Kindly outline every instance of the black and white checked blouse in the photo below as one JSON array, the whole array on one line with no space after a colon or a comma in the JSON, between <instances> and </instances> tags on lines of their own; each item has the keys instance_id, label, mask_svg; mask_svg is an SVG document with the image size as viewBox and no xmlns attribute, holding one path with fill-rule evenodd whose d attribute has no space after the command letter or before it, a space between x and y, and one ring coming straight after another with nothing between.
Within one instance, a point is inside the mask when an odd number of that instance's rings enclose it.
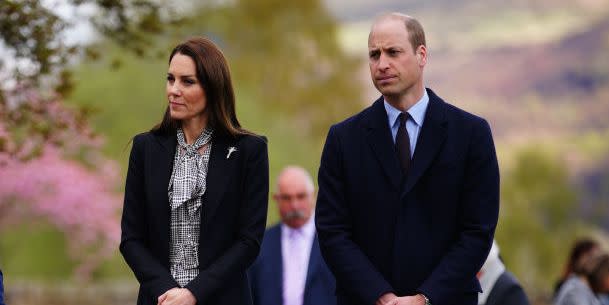
<instances>
[{"instance_id":1,"label":"black and white checked blouse","mask_svg":"<svg viewBox=\"0 0 609 305\"><path fill-rule=\"evenodd\" d=\"M206 179L211 148L211 140L212 130L206 128L192 145L187 144L182 130L178 128L177 135L178 141L172 174L168 189L169 202L171 207L170 228L170 249L169 258L171 275L182 288L198 275L199 259L198 251L202 201L201 197L206 191ZM205 146L201 154L197 151Z\"/></svg>"}]
</instances>

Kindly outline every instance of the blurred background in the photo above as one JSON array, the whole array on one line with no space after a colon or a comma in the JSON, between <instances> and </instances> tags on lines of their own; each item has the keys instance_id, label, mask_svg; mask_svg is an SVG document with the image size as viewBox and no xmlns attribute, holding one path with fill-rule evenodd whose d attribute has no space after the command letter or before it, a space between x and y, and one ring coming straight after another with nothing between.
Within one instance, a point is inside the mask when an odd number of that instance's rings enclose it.
<instances>
[{"instance_id":1,"label":"blurred background","mask_svg":"<svg viewBox=\"0 0 609 305\"><path fill-rule=\"evenodd\" d=\"M228 58L237 96L237 115L245 128L268 136L272 188L279 169L289 164L300 164L316 175L323 141L330 125L366 107L379 95L370 82L367 61L367 36L372 19L382 12L399 11L419 18L426 30L430 56L425 71L426 85L455 105L489 119L494 135L501 169L501 211L496 236L506 266L519 278L534 304L549 304L553 285L561 273L573 240L590 235L606 246L609 219L609 0L457 0L310 0L288 1L268 0L152 1L126 0L0 0L0 268L4 274L7 304L135 304L137 281L118 253L122 192L131 138L158 123L166 106L164 87L169 52L178 42L192 35L206 35L218 44ZM269 225L278 222L275 202L269 201Z\"/></svg>"}]
</instances>

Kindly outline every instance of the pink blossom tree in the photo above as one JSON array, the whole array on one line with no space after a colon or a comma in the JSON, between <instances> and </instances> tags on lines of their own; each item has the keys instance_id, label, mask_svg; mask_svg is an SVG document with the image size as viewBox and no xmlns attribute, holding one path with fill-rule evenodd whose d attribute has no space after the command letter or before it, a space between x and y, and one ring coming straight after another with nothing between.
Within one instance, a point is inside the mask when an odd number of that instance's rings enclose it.
<instances>
[{"instance_id":1,"label":"pink blossom tree","mask_svg":"<svg viewBox=\"0 0 609 305\"><path fill-rule=\"evenodd\" d=\"M121 184L119 170L115 162L104 157L99 151L102 142L100 137L95 135L86 123L83 115L66 107L56 95L41 96L37 89L22 84L13 90L5 91L0 101L0 231L18 223L27 223L33 219L44 219L65 234L71 256L79 263L73 274L81 279L87 279L97 266L117 249L120 234L119 215L121 204L121 197L116 188Z\"/></svg>"},{"instance_id":2,"label":"pink blossom tree","mask_svg":"<svg viewBox=\"0 0 609 305\"><path fill-rule=\"evenodd\" d=\"M116 163L104 157L99 150L103 143L102 138L94 134L87 122L87 117L83 112L66 107L62 100L72 89L75 81L67 66L77 58L95 59L101 56L94 47L67 41L64 30L74 25L77 19L89 21L102 36L116 42L127 51L140 56L146 56L153 36L163 32L167 24L177 24L181 18L171 2L108 0L67 0L62 3L75 9L81 6L95 7L93 14L76 14L73 19L58 15L52 1L24 0L20 1L0 1L0 133L0 231L18 223L27 223L39 219L44 219L66 235L70 254L79 263L74 275L86 279L96 267L117 248L120 235L119 215L122 195L116 190L121 183Z\"/></svg>"}]
</instances>

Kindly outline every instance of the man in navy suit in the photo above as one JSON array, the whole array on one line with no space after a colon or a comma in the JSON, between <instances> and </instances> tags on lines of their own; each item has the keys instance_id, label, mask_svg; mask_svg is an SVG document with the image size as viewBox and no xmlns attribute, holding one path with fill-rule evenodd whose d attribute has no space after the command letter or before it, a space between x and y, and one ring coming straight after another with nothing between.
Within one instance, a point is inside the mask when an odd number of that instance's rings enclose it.
<instances>
[{"instance_id":1,"label":"man in navy suit","mask_svg":"<svg viewBox=\"0 0 609 305\"><path fill-rule=\"evenodd\" d=\"M282 223L274 226L265 233L258 258L250 268L248 273L252 290L254 305L324 305L336 304L335 289L335 280L322 258L317 240L313 218L313 211L315 200L313 181L307 171L300 167L290 166L282 170L278 178L276 193L272 196L278 205Z\"/></svg>"},{"instance_id":2,"label":"man in navy suit","mask_svg":"<svg viewBox=\"0 0 609 305\"><path fill-rule=\"evenodd\" d=\"M330 128L323 151L319 171L319 192L316 211L316 223L322 255L336 278L338 304L391 304L476 305L480 284L475 276L485 260L491 246L499 211L499 176L497 160L489 124L484 120L445 102L423 84L423 71L428 59L424 30L416 19L402 14L394 13L380 16L374 23L368 38L369 64L372 81L382 96L365 110Z\"/></svg>"}]
</instances>

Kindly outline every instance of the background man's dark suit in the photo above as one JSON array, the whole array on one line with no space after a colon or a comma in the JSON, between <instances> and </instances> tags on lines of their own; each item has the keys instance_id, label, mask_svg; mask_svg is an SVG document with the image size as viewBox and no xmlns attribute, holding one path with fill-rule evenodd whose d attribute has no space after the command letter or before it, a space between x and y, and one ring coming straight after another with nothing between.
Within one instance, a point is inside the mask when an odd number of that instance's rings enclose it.
<instances>
[{"instance_id":1,"label":"background man's dark suit","mask_svg":"<svg viewBox=\"0 0 609 305\"><path fill-rule=\"evenodd\" d=\"M427 89L430 100L407 177L403 177L388 124L387 114L381 98L360 113L331 127L323 151L319 172L319 191L316 214L316 222L322 254L336 278L338 304L373 304L383 293L392 291L399 295L413 295L420 292L428 297L433 305L454 304L475 304L480 286L475 276L485 260L491 245L498 217L499 187L499 175L495 151L490 129L486 121L446 103L431 90Z\"/></svg>"},{"instance_id":2,"label":"background man's dark suit","mask_svg":"<svg viewBox=\"0 0 609 305\"><path fill-rule=\"evenodd\" d=\"M184 287L192 291L199 305L208 304L252 304L246 271L258 254L265 227L268 201L268 166L267 147L264 139L253 136L241 136L236 139L214 135L210 156L206 192L203 196L199 248L199 275ZM125 201L122 219L122 233L120 249L126 261L133 271L140 284L138 304L157 304L157 298L166 291L178 286L169 270L170 210L167 191L171 175L177 142L176 135L158 135L148 132L134 137L125 190ZM238 149L228 158L227 153L230 146Z\"/></svg>"},{"instance_id":3,"label":"background man's dark suit","mask_svg":"<svg viewBox=\"0 0 609 305\"><path fill-rule=\"evenodd\" d=\"M486 260L478 274L478 278L482 288L483 292L479 294L478 305L529 305L530 303L524 290L514 275L508 271L500 256L500 251L498 243L494 242Z\"/></svg>"},{"instance_id":4,"label":"background man's dark suit","mask_svg":"<svg viewBox=\"0 0 609 305\"><path fill-rule=\"evenodd\" d=\"M485 305L529 305L528 299L522 287L515 277L509 272L505 270L499 277L495 283L486 301Z\"/></svg>"},{"instance_id":5,"label":"background man's dark suit","mask_svg":"<svg viewBox=\"0 0 609 305\"><path fill-rule=\"evenodd\" d=\"M248 272L252 288L252 294L255 305L282 305L283 280L282 276L283 272L281 248L281 225L275 225L265 233L259 256ZM325 305L336 304L335 287L335 281L333 276L327 267L321 256L317 236L313 242L310 256L307 276L304 293L303 305Z\"/></svg>"}]
</instances>

